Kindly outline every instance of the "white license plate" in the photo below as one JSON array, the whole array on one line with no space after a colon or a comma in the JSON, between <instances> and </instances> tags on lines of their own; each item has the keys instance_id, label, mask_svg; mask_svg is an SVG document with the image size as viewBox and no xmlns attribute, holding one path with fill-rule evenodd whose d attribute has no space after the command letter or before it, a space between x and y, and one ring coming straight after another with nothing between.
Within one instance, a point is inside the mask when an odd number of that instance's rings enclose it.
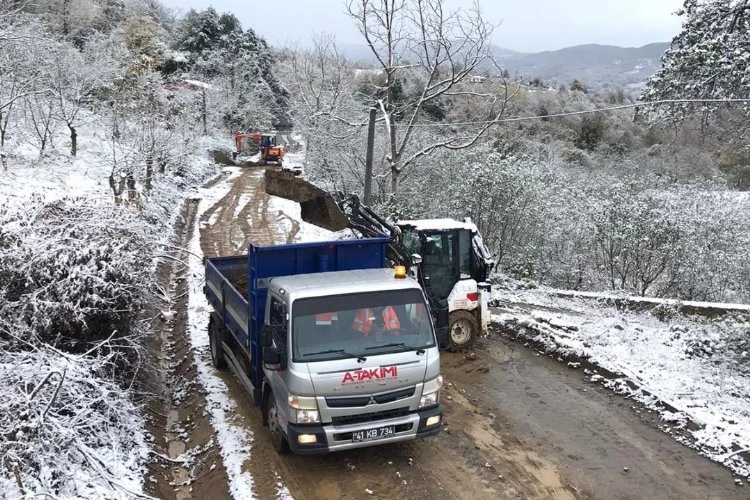
<instances>
[{"instance_id":1,"label":"white license plate","mask_svg":"<svg viewBox=\"0 0 750 500\"><path fill-rule=\"evenodd\" d=\"M393 435L395 432L394 426L387 426L383 427L353 432L352 437L352 442L359 442L380 439Z\"/></svg>"}]
</instances>

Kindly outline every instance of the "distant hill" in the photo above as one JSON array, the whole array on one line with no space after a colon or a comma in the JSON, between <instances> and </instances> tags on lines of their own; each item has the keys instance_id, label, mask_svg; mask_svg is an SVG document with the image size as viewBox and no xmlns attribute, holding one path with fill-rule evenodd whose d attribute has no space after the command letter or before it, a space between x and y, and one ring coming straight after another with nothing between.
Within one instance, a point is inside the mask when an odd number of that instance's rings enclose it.
<instances>
[{"instance_id":1,"label":"distant hill","mask_svg":"<svg viewBox=\"0 0 750 500\"><path fill-rule=\"evenodd\" d=\"M660 59L669 46L669 43L653 43L637 48L628 48L607 45L589 44L536 53L523 53L495 46L491 48L497 63L513 75L517 75L529 80L537 78L550 85L568 85L574 79L580 80L589 88L597 90L609 88L629 88L636 91L660 66ZM375 61L367 46L355 44L339 45L339 49L350 61L364 65L373 64Z\"/></svg>"},{"instance_id":2,"label":"distant hill","mask_svg":"<svg viewBox=\"0 0 750 500\"><path fill-rule=\"evenodd\" d=\"M498 63L512 74L517 74L527 79L539 78L546 83L552 83L568 85L573 79L578 79L592 89L632 87L643 82L655 72L660 65L660 59L669 46L669 43L653 43L637 48L627 48L615 46L592 44L581 45L558 50L535 53L515 53L499 47L492 47Z\"/></svg>"}]
</instances>

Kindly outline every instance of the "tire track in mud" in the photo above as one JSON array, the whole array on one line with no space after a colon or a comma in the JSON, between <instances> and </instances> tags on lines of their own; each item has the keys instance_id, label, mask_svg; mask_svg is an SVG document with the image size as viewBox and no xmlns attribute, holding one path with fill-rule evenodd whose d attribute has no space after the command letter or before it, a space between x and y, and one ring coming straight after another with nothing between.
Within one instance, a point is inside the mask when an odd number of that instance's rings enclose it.
<instances>
[{"instance_id":1,"label":"tire track in mud","mask_svg":"<svg viewBox=\"0 0 750 500\"><path fill-rule=\"evenodd\" d=\"M188 200L183 208L172 239L173 248L164 252L170 257L160 261L156 270L157 286L164 295L166 310L153 303L149 308L150 315L161 318L155 329L155 335L149 345L148 384L149 431L155 439L154 448L156 453L147 467L146 493L165 499L185 500L193 498L229 499L226 485L228 481L219 449L213 438L213 431L206 411L205 394L197 390L195 369L188 339L184 334L187 330L187 280L183 277L187 270L182 264L186 259L185 249L193 231L198 200Z\"/></svg>"},{"instance_id":2,"label":"tire track in mud","mask_svg":"<svg viewBox=\"0 0 750 500\"><path fill-rule=\"evenodd\" d=\"M448 386L445 391L444 408L448 429L437 437L312 457L277 454L263 425L261 415L248 394L229 371L220 374L236 406L233 423L246 429L253 437L250 462L244 465L253 478L253 489L258 498L278 497L280 480L296 499L371 498L407 499L419 496L438 498L586 498L564 482L553 465L520 442L503 441L492 429L492 420L479 412L473 402L456 387ZM250 241L265 245L293 241L300 230L300 223L279 210L274 217L269 217L270 196L265 193L262 167L244 170L232 183L225 197L204 213L201 219L201 247L206 257L242 254ZM447 381L452 380L450 364L443 371Z\"/></svg>"},{"instance_id":3,"label":"tire track in mud","mask_svg":"<svg viewBox=\"0 0 750 500\"><path fill-rule=\"evenodd\" d=\"M471 361L448 353L441 361L445 372L454 373L453 382L471 391L470 401L483 408L482 413L491 417L490 427L503 442L507 461L523 465L553 492L567 491L576 497L595 498L728 499L747 497L735 485L730 471L675 441L660 429L663 424L658 415L592 382L590 376L530 347L525 347L498 335L481 340ZM560 473L573 483L558 483L545 468L538 469L540 452L554 460Z\"/></svg>"}]
</instances>

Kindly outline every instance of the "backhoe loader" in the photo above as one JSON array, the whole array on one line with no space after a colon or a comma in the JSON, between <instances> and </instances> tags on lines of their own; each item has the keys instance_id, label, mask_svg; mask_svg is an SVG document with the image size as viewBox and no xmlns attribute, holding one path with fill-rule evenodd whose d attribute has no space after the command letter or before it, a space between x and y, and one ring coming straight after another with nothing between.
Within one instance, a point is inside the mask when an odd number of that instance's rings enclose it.
<instances>
[{"instance_id":1,"label":"backhoe loader","mask_svg":"<svg viewBox=\"0 0 750 500\"><path fill-rule=\"evenodd\" d=\"M405 220L393 223L378 215L354 196L332 195L312 184L287 172L267 170L265 174L266 193L299 202L302 220L332 231L349 229L358 237L366 238L384 235L390 238L387 255L389 266L405 265L419 282L428 300L441 347L455 352L470 347L481 333L486 333L489 323L488 303L491 293L489 278L494 262L484 244L477 228L470 220L437 219Z\"/></svg>"}]
</instances>

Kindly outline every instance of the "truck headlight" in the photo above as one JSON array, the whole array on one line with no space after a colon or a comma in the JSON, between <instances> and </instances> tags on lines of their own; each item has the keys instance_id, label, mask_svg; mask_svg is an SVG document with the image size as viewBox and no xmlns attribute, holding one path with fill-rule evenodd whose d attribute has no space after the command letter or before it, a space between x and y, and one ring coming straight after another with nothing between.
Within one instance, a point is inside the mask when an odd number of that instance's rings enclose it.
<instances>
[{"instance_id":1,"label":"truck headlight","mask_svg":"<svg viewBox=\"0 0 750 500\"><path fill-rule=\"evenodd\" d=\"M297 423L304 424L311 424L320 422L320 416L318 410L296 410L297 419Z\"/></svg>"},{"instance_id":2,"label":"truck headlight","mask_svg":"<svg viewBox=\"0 0 750 500\"><path fill-rule=\"evenodd\" d=\"M423 388L422 395L420 400L419 409L434 406L439 403L439 395L443 382L443 376L439 376L424 383Z\"/></svg>"},{"instance_id":3,"label":"truck headlight","mask_svg":"<svg viewBox=\"0 0 750 500\"><path fill-rule=\"evenodd\" d=\"M319 423L320 421L320 415L318 409L317 401L315 397L305 396L299 396L290 394L288 397L288 403L290 407L296 411L296 423L306 424Z\"/></svg>"}]
</instances>

